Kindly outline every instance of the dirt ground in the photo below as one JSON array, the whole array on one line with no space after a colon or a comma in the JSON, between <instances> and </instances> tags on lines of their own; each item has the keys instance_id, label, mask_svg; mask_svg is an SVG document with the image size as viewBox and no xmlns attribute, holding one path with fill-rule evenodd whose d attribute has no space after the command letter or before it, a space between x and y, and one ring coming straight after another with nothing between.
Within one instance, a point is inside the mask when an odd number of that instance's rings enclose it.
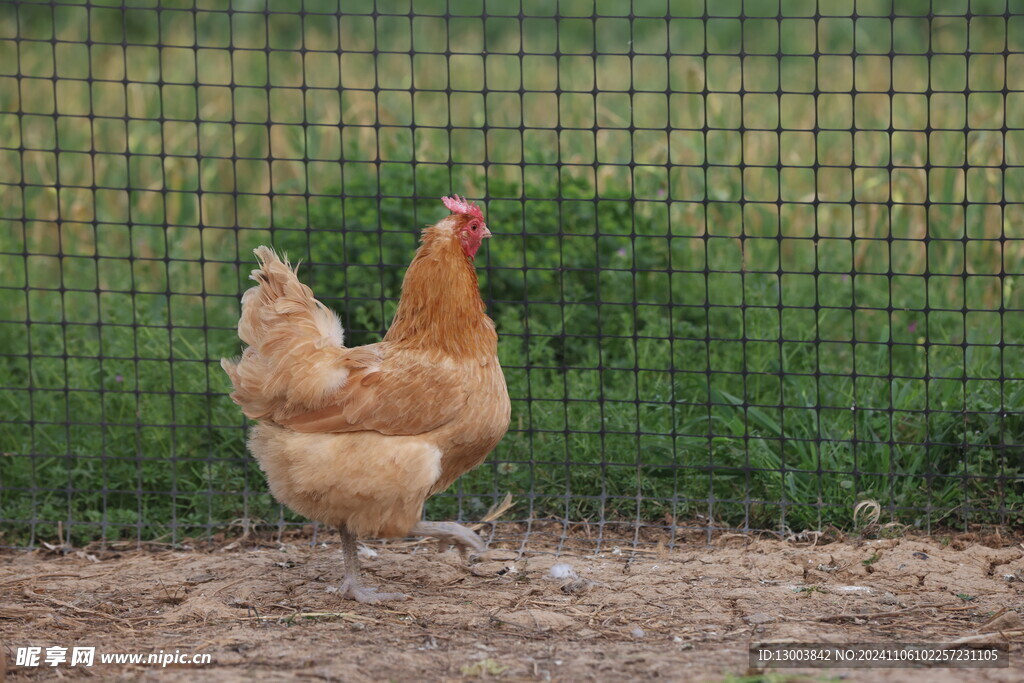
<instances>
[{"instance_id":1,"label":"dirt ground","mask_svg":"<svg viewBox=\"0 0 1024 683\"><path fill-rule=\"evenodd\" d=\"M497 547L467 566L455 552L438 553L431 544L370 545L362 552L366 584L407 593L412 599L380 605L361 605L340 599L332 589L342 577L337 540L311 548L309 541L232 543L218 550L41 551L0 553L0 632L9 680L79 677L175 680L279 680L304 678L346 681L413 680L523 680L596 681L647 679L729 681L849 680L1024 681L1024 546L1016 540L972 537L914 538L802 543L733 536L680 548L553 555L533 546L524 555ZM956 669L749 670L748 646L761 641L900 642L947 641L1010 642L1010 669ZM13 654L19 646L95 646L98 652L182 652L211 654L211 664L199 666L117 665L18 667Z\"/></svg>"}]
</instances>

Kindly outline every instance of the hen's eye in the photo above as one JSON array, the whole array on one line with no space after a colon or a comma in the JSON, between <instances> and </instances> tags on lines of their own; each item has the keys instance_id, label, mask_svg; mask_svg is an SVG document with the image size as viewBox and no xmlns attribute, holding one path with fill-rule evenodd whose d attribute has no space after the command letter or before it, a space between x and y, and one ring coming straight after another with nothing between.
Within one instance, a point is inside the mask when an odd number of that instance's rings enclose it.
<instances>
[{"instance_id":1,"label":"hen's eye","mask_svg":"<svg viewBox=\"0 0 1024 683\"><path fill-rule=\"evenodd\" d=\"M479 226L477 224L473 224L472 226L472 230L475 231L477 231Z\"/></svg>"}]
</instances>

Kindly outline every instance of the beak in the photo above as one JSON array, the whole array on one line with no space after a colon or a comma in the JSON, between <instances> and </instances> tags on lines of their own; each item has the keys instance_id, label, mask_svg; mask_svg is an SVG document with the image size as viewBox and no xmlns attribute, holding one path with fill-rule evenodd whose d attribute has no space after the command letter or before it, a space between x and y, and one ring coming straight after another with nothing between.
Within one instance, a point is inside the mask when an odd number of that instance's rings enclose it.
<instances>
[{"instance_id":1,"label":"beak","mask_svg":"<svg viewBox=\"0 0 1024 683\"><path fill-rule=\"evenodd\" d=\"M491 238L492 234L485 224L484 226L483 224L483 230L482 234L481 239L487 238Z\"/></svg>"}]
</instances>

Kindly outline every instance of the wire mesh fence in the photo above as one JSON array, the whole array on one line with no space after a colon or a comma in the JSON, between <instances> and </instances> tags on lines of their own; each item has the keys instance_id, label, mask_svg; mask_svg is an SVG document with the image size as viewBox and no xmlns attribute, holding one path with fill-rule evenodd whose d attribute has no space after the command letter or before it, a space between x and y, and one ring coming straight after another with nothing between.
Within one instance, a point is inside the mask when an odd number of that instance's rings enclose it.
<instances>
[{"instance_id":1,"label":"wire mesh fence","mask_svg":"<svg viewBox=\"0 0 1024 683\"><path fill-rule=\"evenodd\" d=\"M0 546L23 547L45 542L180 540L234 527L303 525L274 502L244 446L244 424L217 361L240 351L234 328L254 246L269 242L304 262L299 275L342 317L350 346L378 341L386 329L421 227L444 216L438 197L458 191L482 202L495 237L477 260L513 402L512 430L486 464L428 503L428 516L475 520L511 492L506 533L521 538L548 530L564 541L572 528L595 540L627 531L637 543L657 532L672 545L689 530L850 528L857 501L875 500L885 519L917 527L1021 524L1024 507L1024 377L1021 225L1024 221L1024 1L637 0L633 1L329 0L120 0L113 2L3 2L0 18Z\"/></svg>"}]
</instances>

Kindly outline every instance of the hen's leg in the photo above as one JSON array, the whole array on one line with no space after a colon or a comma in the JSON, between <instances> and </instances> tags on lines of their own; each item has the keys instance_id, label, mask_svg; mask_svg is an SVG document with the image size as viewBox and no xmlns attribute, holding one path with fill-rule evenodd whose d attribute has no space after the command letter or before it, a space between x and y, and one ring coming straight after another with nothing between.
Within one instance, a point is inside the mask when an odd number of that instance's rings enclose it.
<instances>
[{"instance_id":1,"label":"hen's leg","mask_svg":"<svg viewBox=\"0 0 1024 683\"><path fill-rule=\"evenodd\" d=\"M473 531L463 526L453 522L427 522L421 521L410 531L411 535L436 537L441 541L443 550L447 545L455 545L465 559L468 550L478 554L486 550L486 545L480 537Z\"/></svg>"},{"instance_id":2,"label":"hen's leg","mask_svg":"<svg viewBox=\"0 0 1024 683\"><path fill-rule=\"evenodd\" d=\"M356 537L343 526L339 528L341 536L344 559L344 570L345 576L338 592L343 597L355 600L362 603L372 603L390 600L402 600L407 599L407 595L400 593L382 593L373 588L360 586L359 579L360 570Z\"/></svg>"}]
</instances>

